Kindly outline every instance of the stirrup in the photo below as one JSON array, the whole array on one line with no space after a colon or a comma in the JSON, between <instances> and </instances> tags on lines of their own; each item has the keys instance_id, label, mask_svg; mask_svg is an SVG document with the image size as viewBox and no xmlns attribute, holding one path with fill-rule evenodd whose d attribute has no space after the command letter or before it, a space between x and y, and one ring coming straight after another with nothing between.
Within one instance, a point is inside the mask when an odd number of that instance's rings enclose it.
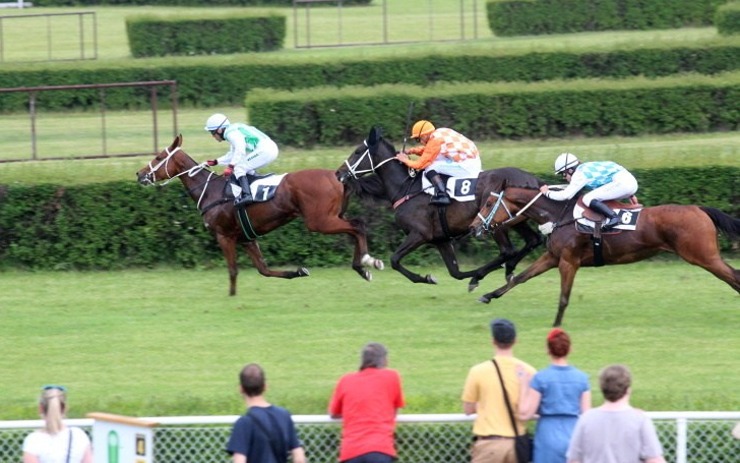
<instances>
[{"instance_id":1,"label":"stirrup","mask_svg":"<svg viewBox=\"0 0 740 463\"><path fill-rule=\"evenodd\" d=\"M249 204L255 201L253 199L251 196L241 196L240 198L236 199L235 198L234 205L238 207Z\"/></svg>"},{"instance_id":2,"label":"stirrup","mask_svg":"<svg viewBox=\"0 0 740 463\"><path fill-rule=\"evenodd\" d=\"M450 205L451 203L449 196L443 195L435 195L430 199L430 204L437 205Z\"/></svg>"},{"instance_id":3,"label":"stirrup","mask_svg":"<svg viewBox=\"0 0 740 463\"><path fill-rule=\"evenodd\" d=\"M602 232L603 231L607 231L611 230L619 224L619 219L618 217L615 217L611 218L607 218L603 223L601 227Z\"/></svg>"}]
</instances>

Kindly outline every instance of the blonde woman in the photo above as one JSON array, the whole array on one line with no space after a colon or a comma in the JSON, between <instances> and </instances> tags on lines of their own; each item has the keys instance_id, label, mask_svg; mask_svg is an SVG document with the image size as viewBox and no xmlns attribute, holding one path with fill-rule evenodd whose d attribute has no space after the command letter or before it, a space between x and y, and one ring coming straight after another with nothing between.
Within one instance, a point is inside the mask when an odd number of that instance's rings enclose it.
<instances>
[{"instance_id":1,"label":"blonde woman","mask_svg":"<svg viewBox=\"0 0 740 463\"><path fill-rule=\"evenodd\" d=\"M44 428L34 431L25 438L23 444L23 463L92 463L93 459L91 443L87 434L81 429L68 427L62 422L67 409L66 402L66 387L54 385L43 386L41 396L39 400L39 412L45 423Z\"/></svg>"}]
</instances>

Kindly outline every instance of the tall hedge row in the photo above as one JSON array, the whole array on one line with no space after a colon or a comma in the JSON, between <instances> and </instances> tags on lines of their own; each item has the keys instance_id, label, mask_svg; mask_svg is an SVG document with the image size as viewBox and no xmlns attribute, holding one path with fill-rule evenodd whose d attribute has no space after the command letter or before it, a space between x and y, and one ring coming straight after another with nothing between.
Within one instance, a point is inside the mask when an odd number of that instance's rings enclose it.
<instances>
[{"instance_id":1,"label":"tall hedge row","mask_svg":"<svg viewBox=\"0 0 740 463\"><path fill-rule=\"evenodd\" d=\"M144 57L178 55L210 55L273 51L281 49L284 43L286 30L286 17L281 15L257 16L249 14L246 15L231 15L223 18L211 17L207 19L195 19L191 17L162 17L154 15L126 17L127 32L131 54L136 58Z\"/></svg>"},{"instance_id":2,"label":"tall hedge row","mask_svg":"<svg viewBox=\"0 0 740 463\"><path fill-rule=\"evenodd\" d=\"M246 102L250 122L260 127L281 143L302 146L350 144L365 136L368 124L381 124L392 138L403 138L406 123L405 116L410 102L415 102L415 118L427 118L442 126L451 125L474 139L507 139L586 136L590 137L737 130L740 123L740 71L712 77L693 75L657 79L575 80L538 83L513 83L493 85L487 83L441 84L428 88L409 85L389 85L370 87L323 88L292 92L257 89L247 95Z\"/></svg>"},{"instance_id":3,"label":"tall hedge row","mask_svg":"<svg viewBox=\"0 0 740 463\"><path fill-rule=\"evenodd\" d=\"M595 46L587 49L536 53L492 50L461 53L457 50L434 53L412 53L402 56L391 55L341 61L325 59L292 59L288 61L276 61L274 57L257 54L233 55L226 61L217 57L160 58L55 64L53 68L40 64L8 65L0 67L0 87L22 87L158 80L177 80L179 101L182 106L210 107L222 105L241 105L245 93L255 88L271 88L293 90L330 84L340 87L354 85L368 86L400 82L422 85L443 81L471 82L534 81L588 78L621 78L639 75L653 77L692 72L710 74L740 69L740 37L735 36L714 40L655 47L636 47L604 51ZM97 109L99 95L96 90L43 92L36 105L43 110ZM106 106L111 109L148 108L149 89L119 89L106 91ZM10 93L0 98L0 112L26 111L28 96L23 93Z\"/></svg>"},{"instance_id":4,"label":"tall hedge row","mask_svg":"<svg viewBox=\"0 0 740 463\"><path fill-rule=\"evenodd\" d=\"M740 34L740 1L735 1L722 6L718 8L715 19L715 24L719 33L723 35Z\"/></svg>"},{"instance_id":5,"label":"tall hedge row","mask_svg":"<svg viewBox=\"0 0 740 463\"><path fill-rule=\"evenodd\" d=\"M178 184L161 187L143 187L132 181L69 187L54 185L22 186L18 185L0 186L0 268L39 269L94 269L103 270L162 265L174 265L188 267L225 265L214 239L205 228L192 200L184 195L184 188ZM740 167L710 167L703 168L670 168L633 171L640 183L639 198L646 206L669 203L697 204L716 207L735 216L740 215ZM349 266L353 254L351 241L342 235L320 235L307 232L299 219L259 239L268 264L275 266ZM370 253L386 260L403 239L403 235L394 224L391 209L386 205L353 200L347 216L364 218L368 226ZM462 255L481 260L497 251L491 240L463 240L457 244ZM440 263L439 258L431 248L413 254L407 258L408 263ZM542 177L550 181L557 181L547 174ZM729 242L723 241L724 250L729 250ZM246 256L240 256L241 261L246 264Z\"/></svg>"},{"instance_id":6,"label":"tall hedge row","mask_svg":"<svg viewBox=\"0 0 740 463\"><path fill-rule=\"evenodd\" d=\"M490 27L494 34L500 36L533 35L583 32L587 31L668 29L686 27L708 26L712 24L717 7L724 4L727 0L521 0L496 0L487 3L487 14Z\"/></svg>"}]
</instances>

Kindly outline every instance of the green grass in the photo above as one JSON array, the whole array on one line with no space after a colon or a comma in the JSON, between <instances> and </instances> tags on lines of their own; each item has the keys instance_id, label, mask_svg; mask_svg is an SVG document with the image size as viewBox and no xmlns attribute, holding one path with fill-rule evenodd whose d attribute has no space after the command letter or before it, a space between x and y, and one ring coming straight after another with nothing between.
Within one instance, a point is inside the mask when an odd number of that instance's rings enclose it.
<instances>
[{"instance_id":1,"label":"green grass","mask_svg":"<svg viewBox=\"0 0 740 463\"><path fill-rule=\"evenodd\" d=\"M704 134L678 134L654 136L560 139L513 141L479 141L478 145L483 155L484 168L515 166L536 172L549 172L558 153L569 150L588 160L611 159L633 169L672 166L738 165L740 154L740 131ZM134 173L152 159L151 155L125 158L115 157L96 159L72 159L101 149L99 117L93 114L75 113L46 117L38 129L40 136L38 147L41 157L71 158L59 161L34 161L19 163L0 163L0 184L22 183L27 184L39 183L74 184L134 179ZM109 154L143 153L154 149L151 127L151 115L148 111L136 112L115 112L106 114L107 150ZM223 111L236 121L246 117L244 107L220 107L208 109L185 109L178 112L178 131L184 135L183 149L198 161L216 157L227 150L227 145L216 143L203 129L204 121L212 112ZM336 169L349 155L355 146L335 146L305 150L283 147L277 161L270 165L270 171L287 172L310 168ZM20 116L6 116L0 131L0 159L30 159L30 141L21 139L27 133L27 120ZM159 149L164 149L173 139L170 115L163 111L160 115ZM75 128L75 137L69 137L70 121ZM393 140L400 150L402 140Z\"/></svg>"},{"instance_id":2,"label":"green grass","mask_svg":"<svg viewBox=\"0 0 740 463\"><path fill-rule=\"evenodd\" d=\"M314 46L342 44L372 44L386 41L392 43L416 41L413 45L398 44L391 47L405 54L409 49L426 50L453 47L530 51L563 50L592 45L597 42L604 47L631 45L660 45L679 41L689 43L718 37L716 28L691 28L663 31L626 31L504 38L494 37L488 25L483 1L478 1L475 16L469 1L461 20L459 2L442 0L405 0L401 2L389 2L387 36L383 35L382 10L380 3L367 6L341 8L341 22L337 8L310 8L310 24L306 20L305 10L300 9L297 21L292 7L247 8L256 14L280 13L287 17L285 50L270 55L291 59L299 46L301 55L348 57L369 56L388 53L388 47L365 47L359 53L357 47L305 48L309 45ZM86 59L95 56L96 46L98 60L130 58L125 22L126 17L147 14L162 16L188 15L204 18L232 13L242 14L246 8L213 7L208 8L143 6L87 6L83 8L57 8L5 9L2 16L31 15L88 12L95 12L95 26L91 16L56 16L51 18L35 17L11 19L3 21L3 59L8 62L74 59L80 58L80 42L84 46ZM457 42L462 38L467 39L465 44L449 42ZM97 27L97 45L93 28Z\"/></svg>"},{"instance_id":3,"label":"green grass","mask_svg":"<svg viewBox=\"0 0 740 463\"><path fill-rule=\"evenodd\" d=\"M423 268L422 272L432 271L440 281L439 286L413 285L393 271L375 272L375 280L368 284L347 268L313 269L311 277L288 281L259 277L252 268L242 269L237 297L226 297L227 279L226 269L101 272L0 272L3 318L0 328L0 366L4 379L0 402L0 419L30 419L36 416L35 400L40 386L49 382L69 386L73 418L95 410L136 416L237 414L243 406L237 394L237 372L243 364L256 360L267 368L270 398L299 414L324 414L333 385L342 373L357 369L359 347L373 339L389 346L391 366L401 371L408 403L405 413L460 413L459 395L467 369L492 354L487 324L492 317L510 317L521 330L516 353L540 369L548 364L543 340L554 317L559 286L557 272L549 272L488 305L476 302L479 295L503 283L501 273L490 275L476 294L467 294L465 283L450 279L441 268ZM574 338L573 363L590 374L593 382L601 366L616 362L628 363L635 375L634 404L649 410L736 410L740 405L737 353L740 349L738 295L726 285L704 271L678 261L661 261L579 271L564 326Z\"/></svg>"}]
</instances>

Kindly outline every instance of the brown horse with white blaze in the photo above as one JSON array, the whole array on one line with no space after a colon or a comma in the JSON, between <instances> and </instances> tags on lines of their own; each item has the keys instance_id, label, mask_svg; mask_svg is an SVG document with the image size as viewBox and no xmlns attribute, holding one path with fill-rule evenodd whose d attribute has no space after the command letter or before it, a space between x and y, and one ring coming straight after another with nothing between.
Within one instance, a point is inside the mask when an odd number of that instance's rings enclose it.
<instances>
[{"instance_id":1,"label":"brown horse with white blaze","mask_svg":"<svg viewBox=\"0 0 740 463\"><path fill-rule=\"evenodd\" d=\"M246 210L254 233L261 236L299 217L303 218L306 228L310 231L325 234L348 234L353 238L355 246L352 267L364 280L371 281L372 275L365 265L382 271L384 262L369 255L364 221L344 218L347 202L343 186L336 178L333 170L310 169L286 174L277 189L273 199L248 205ZM264 276L290 279L309 275L308 269L301 267L294 271L276 271L269 268L266 263L256 240L247 239L238 220L232 198L225 198L228 179L213 172L204 164L198 164L181 148L182 136L178 135L169 147L161 152L146 166L137 172L138 183L149 185L160 181L164 184L179 177L201 214L205 225L214 234L226 260L230 279L229 295L236 295L237 269L237 244L242 244L259 273Z\"/></svg>"},{"instance_id":2,"label":"brown horse with white blaze","mask_svg":"<svg viewBox=\"0 0 740 463\"><path fill-rule=\"evenodd\" d=\"M516 214L526 216L542 225L549 224L552 231L547 244L547 251L528 268L513 278L504 286L483 296L478 300L487 303L493 298L499 298L516 286L553 268L558 268L561 276L561 290L557 315L553 326L558 326L562 323L564 312L567 307L576 272L582 266L625 264L640 261L664 251L675 253L687 262L705 269L740 293L740 271L732 267L721 258L717 237L718 232L722 232L732 239L740 238L740 221L715 208L692 205L662 205L644 208L638 212L634 230L619 230L601 235L601 255L599 260L593 244L594 235L577 230L573 213L578 197L566 203L548 199L536 189L521 187L508 187L503 191L493 192L483 206L478 216L471 226L476 234L485 229L497 229L505 225Z\"/></svg>"}]
</instances>

